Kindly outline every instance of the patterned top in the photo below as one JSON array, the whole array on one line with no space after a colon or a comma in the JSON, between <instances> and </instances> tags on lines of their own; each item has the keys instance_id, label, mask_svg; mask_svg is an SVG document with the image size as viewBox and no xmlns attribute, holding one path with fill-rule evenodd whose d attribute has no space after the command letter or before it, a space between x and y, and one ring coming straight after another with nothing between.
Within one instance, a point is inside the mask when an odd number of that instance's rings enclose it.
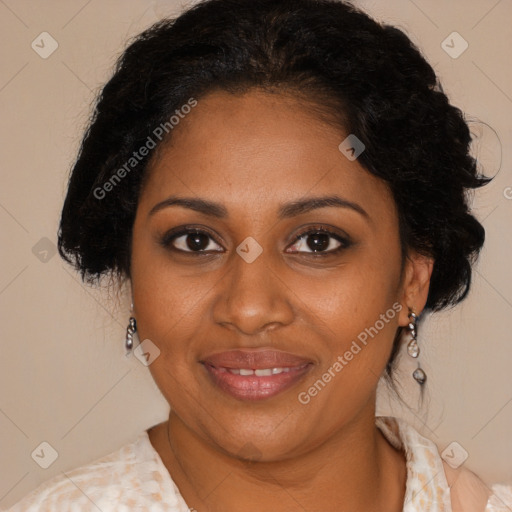
<instances>
[{"instance_id":1,"label":"patterned top","mask_svg":"<svg viewBox=\"0 0 512 512\"><path fill-rule=\"evenodd\" d=\"M59 475L45 482L8 510L8 512L71 512L78 511L127 512L135 510L154 512L189 512L195 509L189 509L158 454L150 442L147 431L143 431L135 440L116 451L89 464ZM376 417L376 425L392 445L405 452L407 468L406 488L403 512L427 511L432 512L512 512L512 486L495 485L490 489L469 470L451 470L442 460L435 444L418 433L413 427L403 420L391 417ZM460 500L454 495L455 488Z\"/></svg>"}]
</instances>

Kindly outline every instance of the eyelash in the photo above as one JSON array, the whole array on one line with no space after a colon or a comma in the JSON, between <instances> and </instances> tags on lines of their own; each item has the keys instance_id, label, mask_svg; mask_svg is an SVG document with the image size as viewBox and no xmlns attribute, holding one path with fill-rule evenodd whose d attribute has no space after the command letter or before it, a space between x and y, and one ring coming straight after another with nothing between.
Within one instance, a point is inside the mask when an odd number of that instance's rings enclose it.
<instances>
[{"instance_id":1,"label":"eyelash","mask_svg":"<svg viewBox=\"0 0 512 512\"><path fill-rule=\"evenodd\" d=\"M315 257L325 257L334 255L351 246L352 242L349 237L338 234L323 226L319 225L308 228L298 233L291 244L293 246L303 238L309 235L320 234L325 234L339 242L340 246L329 251L310 252L298 251L298 254L306 255ZM205 230L200 228L187 227L185 228L178 228L167 233L161 238L160 243L164 248L177 252L185 254L204 256L210 254L204 250L198 251L186 251L172 247L172 242L181 236L195 234L203 234L211 238L216 244L220 245L212 234ZM216 253L221 251L212 251Z\"/></svg>"}]
</instances>

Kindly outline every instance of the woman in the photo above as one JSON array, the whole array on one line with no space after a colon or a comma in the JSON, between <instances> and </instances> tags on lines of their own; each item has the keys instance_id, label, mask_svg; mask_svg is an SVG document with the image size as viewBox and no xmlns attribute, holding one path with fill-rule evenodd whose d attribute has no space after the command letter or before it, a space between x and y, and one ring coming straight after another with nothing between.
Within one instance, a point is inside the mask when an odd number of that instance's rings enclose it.
<instances>
[{"instance_id":1,"label":"woman","mask_svg":"<svg viewBox=\"0 0 512 512\"><path fill-rule=\"evenodd\" d=\"M205 0L174 20L164 20L139 36L124 53L112 79L105 85L70 179L59 231L59 251L90 283L107 273L130 283L133 304L127 328L126 347L139 353L171 407L168 421L155 426L118 451L44 484L10 510L148 510L216 512L377 510L382 511L506 511L512 506L509 487L488 487L464 466L454 469L442 460L434 444L401 419L375 416L376 387L382 374L391 382L398 349L405 344L410 356L418 360L417 324L422 314L462 302L470 288L472 266L484 241L484 229L470 213L465 193L486 183L469 153L470 133L460 111L449 103L428 63L400 30L379 24L346 3L327 0ZM422 388L429 381L419 364L410 381ZM134 348L135 332L143 343Z\"/></svg>"}]
</instances>

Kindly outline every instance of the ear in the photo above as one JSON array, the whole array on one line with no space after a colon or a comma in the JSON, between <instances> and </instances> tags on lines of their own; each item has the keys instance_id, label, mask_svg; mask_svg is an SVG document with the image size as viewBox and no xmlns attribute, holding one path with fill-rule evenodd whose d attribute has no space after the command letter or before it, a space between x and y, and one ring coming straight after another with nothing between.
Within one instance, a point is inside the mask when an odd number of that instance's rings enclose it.
<instances>
[{"instance_id":1,"label":"ear","mask_svg":"<svg viewBox=\"0 0 512 512\"><path fill-rule=\"evenodd\" d=\"M400 302L402 306L399 318L399 325L403 326L407 325L409 321L408 317L409 309L411 309L419 316L424 308L427 301L434 261L432 257L422 255L414 251L410 251L406 257L400 292Z\"/></svg>"}]
</instances>

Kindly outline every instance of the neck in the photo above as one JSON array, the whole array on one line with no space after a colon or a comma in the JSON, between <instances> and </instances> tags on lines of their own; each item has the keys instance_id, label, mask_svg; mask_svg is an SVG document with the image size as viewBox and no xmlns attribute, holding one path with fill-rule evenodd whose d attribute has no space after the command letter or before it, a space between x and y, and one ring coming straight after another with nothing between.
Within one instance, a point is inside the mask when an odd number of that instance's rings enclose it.
<instances>
[{"instance_id":1,"label":"neck","mask_svg":"<svg viewBox=\"0 0 512 512\"><path fill-rule=\"evenodd\" d=\"M199 512L238 511L243 503L243 510L249 512L274 509L277 502L282 512L294 512L298 510L353 510L402 512L405 489L406 473L404 455L393 448L375 425L374 408L363 413L333 435L321 445L299 457L277 461L242 460L227 453L190 430L172 410L168 421L156 427L150 438L188 505ZM246 459L251 457L251 446L248 442Z\"/></svg>"}]
</instances>

